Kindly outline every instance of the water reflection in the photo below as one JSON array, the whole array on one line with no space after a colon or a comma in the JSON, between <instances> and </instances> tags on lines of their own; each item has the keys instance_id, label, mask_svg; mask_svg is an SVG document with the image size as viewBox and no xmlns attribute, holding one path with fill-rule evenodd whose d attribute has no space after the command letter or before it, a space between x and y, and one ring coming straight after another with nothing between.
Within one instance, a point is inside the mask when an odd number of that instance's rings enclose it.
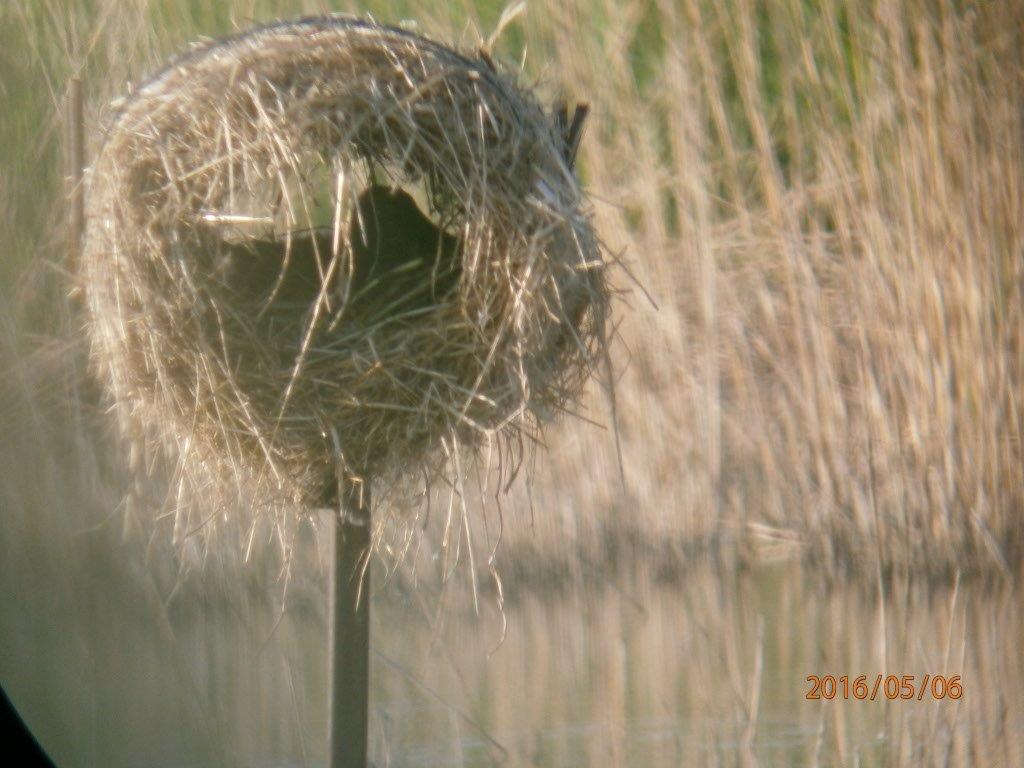
<instances>
[{"instance_id":1,"label":"water reflection","mask_svg":"<svg viewBox=\"0 0 1024 768\"><path fill-rule=\"evenodd\" d=\"M374 597L372 743L377 765L409 766L948 765L1022 765L1024 663L1019 650L1024 631L1020 599L1010 584L967 581L942 586L895 579L885 584L839 584L824 588L814 573L788 563L743 573L696 565L671 582L632 572L555 590L507 587L503 616L495 598L484 595L479 616L457 586L441 597L424 584L412 589L398 580ZM3 684L59 765L317 765L323 760L324 628L313 541L307 541L310 568L294 578L283 602L280 589L263 590L248 576L233 582L215 568L186 575L173 596L118 533L100 531L77 539L61 560L29 546L4 550ZM962 674L964 695L959 701L807 700L807 675Z\"/></svg>"},{"instance_id":2,"label":"water reflection","mask_svg":"<svg viewBox=\"0 0 1024 768\"><path fill-rule=\"evenodd\" d=\"M488 658L488 638L479 621L451 621L438 644L459 651L431 657L404 638L377 633L378 645L426 678L435 690L448 691L508 751L510 765L926 765L1020 765L1024 714L1019 693L1023 667L1016 649L1022 636L1020 601L1009 587L962 583L944 587L900 581L884 586L843 585L825 589L799 567L790 565L735 575L695 567L679 583L661 583L635 575L554 598L525 594L509 612L508 634L501 649ZM494 751L466 726L436 710L424 710L415 718L386 718L392 752L403 757L397 764L488 765ZM962 674L965 692L961 700L886 701L882 690L877 700L807 700L807 675L867 675L871 681L877 673L903 675ZM394 676L379 675L378 700L381 712L415 695ZM432 751L422 743L435 733Z\"/></svg>"}]
</instances>

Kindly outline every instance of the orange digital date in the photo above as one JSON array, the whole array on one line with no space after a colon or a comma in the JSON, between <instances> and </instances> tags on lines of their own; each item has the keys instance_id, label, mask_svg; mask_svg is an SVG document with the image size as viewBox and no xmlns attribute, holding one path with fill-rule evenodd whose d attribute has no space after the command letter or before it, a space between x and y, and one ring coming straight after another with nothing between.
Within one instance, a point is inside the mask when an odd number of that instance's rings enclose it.
<instances>
[{"instance_id":1,"label":"orange digital date","mask_svg":"<svg viewBox=\"0 0 1024 768\"><path fill-rule=\"evenodd\" d=\"M847 675L837 676L831 675L808 675L805 679L811 686L804 698L808 700L832 700L836 698L875 701L881 696L888 700L913 700L922 701L928 694L933 699L960 699L964 693L960 675L947 676L926 674L919 678L914 675L887 675L878 674L870 684L865 674L852 679Z\"/></svg>"}]
</instances>

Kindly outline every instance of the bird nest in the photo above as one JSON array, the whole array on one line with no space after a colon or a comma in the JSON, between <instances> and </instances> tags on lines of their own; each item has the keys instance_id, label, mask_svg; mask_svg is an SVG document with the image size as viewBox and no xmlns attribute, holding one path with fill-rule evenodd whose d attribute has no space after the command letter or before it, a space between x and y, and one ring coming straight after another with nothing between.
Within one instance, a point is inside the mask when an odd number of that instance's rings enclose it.
<instances>
[{"instance_id":1,"label":"bird nest","mask_svg":"<svg viewBox=\"0 0 1024 768\"><path fill-rule=\"evenodd\" d=\"M573 169L565 122L483 57L466 56L407 31L341 17L320 17L273 25L201 46L171 62L120 104L90 176L86 246L81 269L96 360L130 437L173 449L185 466L223 480L254 482L263 497L307 505L329 497L339 471L391 483L406 478L437 479L482 447L514 448L579 395L603 341L607 300L601 248L589 222Z\"/></svg>"}]
</instances>

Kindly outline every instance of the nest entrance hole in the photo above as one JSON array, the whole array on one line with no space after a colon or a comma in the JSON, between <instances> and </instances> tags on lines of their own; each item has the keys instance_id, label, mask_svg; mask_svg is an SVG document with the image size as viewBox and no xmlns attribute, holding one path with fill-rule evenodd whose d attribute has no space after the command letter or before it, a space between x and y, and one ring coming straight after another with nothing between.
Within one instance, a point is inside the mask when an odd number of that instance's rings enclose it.
<instances>
[{"instance_id":1,"label":"nest entrance hole","mask_svg":"<svg viewBox=\"0 0 1024 768\"><path fill-rule=\"evenodd\" d=\"M255 301L260 314L290 312L305 315L319 304L335 316L329 327L336 328L348 304L354 304L363 320L379 321L425 310L455 297L461 272L461 247L456 210L443 202L452 196L437 193L437 185L424 178L400 180L386 169L368 161L347 168L318 162L302 174L279 175L243 189L228 188L226 210L203 210L198 250L209 255L212 275L236 299Z\"/></svg>"}]
</instances>

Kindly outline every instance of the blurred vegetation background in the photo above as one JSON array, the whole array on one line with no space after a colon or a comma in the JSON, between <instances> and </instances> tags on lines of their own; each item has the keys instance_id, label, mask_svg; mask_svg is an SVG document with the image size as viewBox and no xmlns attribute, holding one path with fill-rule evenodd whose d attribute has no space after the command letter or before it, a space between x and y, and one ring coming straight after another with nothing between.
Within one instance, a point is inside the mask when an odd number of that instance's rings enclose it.
<instances>
[{"instance_id":1,"label":"blurred vegetation background","mask_svg":"<svg viewBox=\"0 0 1024 768\"><path fill-rule=\"evenodd\" d=\"M533 3L497 38L495 56L523 66L523 80L546 95L588 100L593 109L579 164L599 232L626 264L613 358L618 424L598 383L586 401L588 419L549 429L546 451L506 499L473 501L468 534L485 555L451 575L437 563L437 530L375 595L375 753L382 765L657 765L1024 765L1019 578L1024 500L1021 394L1024 372L1024 6L1014 0L774 0L571 0ZM218 520L216 537L171 535L167 478L129 473L86 369L87 354L64 257L63 100L70 76L86 82L89 154L97 152L111 101L189 42L283 17L341 9L394 23L415 17L420 31L473 51L496 28L504 3L135 0L12 0L0 6L0 577L1 682L61 765L298 765L322 760L323 619L317 520L284 535ZM806 702L806 674L965 674L967 695L960 702ZM484 597L474 612L470 586L479 575ZM617 426L622 449L622 483L612 430Z\"/></svg>"}]
</instances>

